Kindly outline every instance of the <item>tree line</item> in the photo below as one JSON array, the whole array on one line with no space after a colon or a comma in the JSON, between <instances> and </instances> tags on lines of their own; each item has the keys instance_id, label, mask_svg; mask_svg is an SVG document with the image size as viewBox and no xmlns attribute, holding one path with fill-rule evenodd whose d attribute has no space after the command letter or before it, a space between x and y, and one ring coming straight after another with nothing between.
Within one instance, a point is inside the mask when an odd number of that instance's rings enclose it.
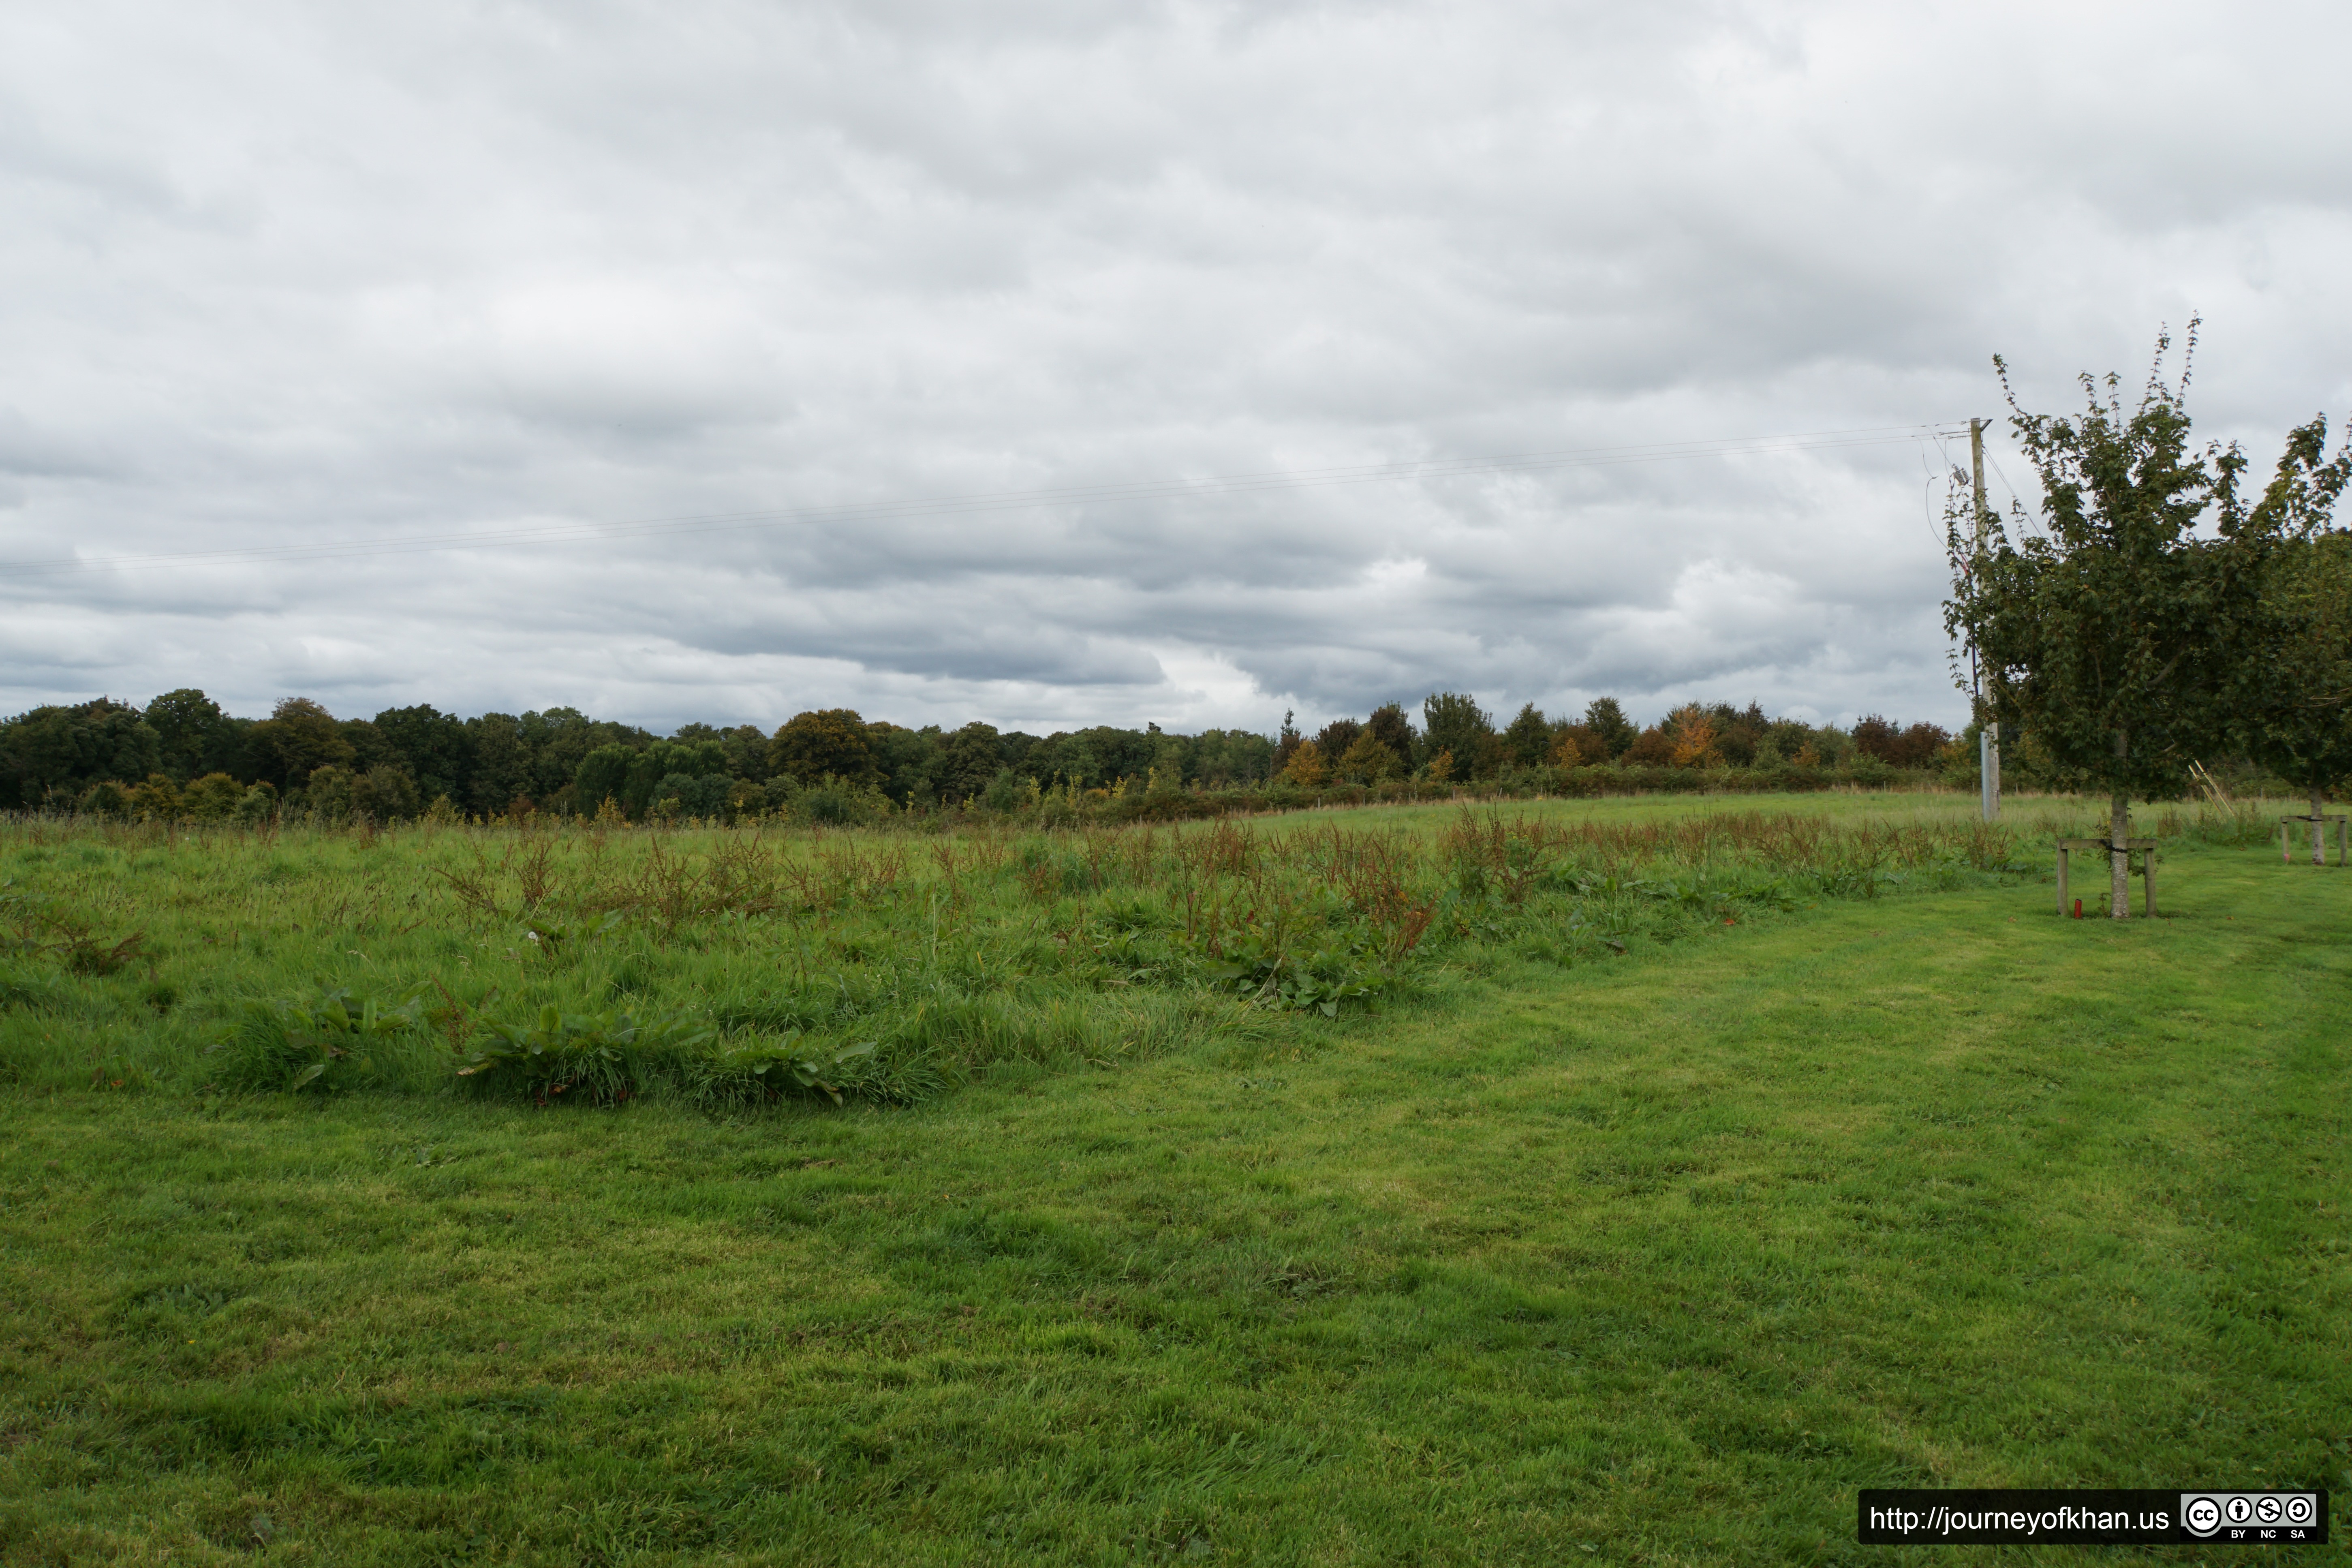
<instances>
[{"instance_id":1,"label":"tree line","mask_svg":"<svg viewBox=\"0 0 2352 1568\"><path fill-rule=\"evenodd\" d=\"M263 820L291 807L331 817L489 816L533 812L717 818L789 811L824 821L968 805L1011 812L1055 790L1073 799L1139 793L1259 791L1315 797L1332 790L1542 780L1575 770L1759 770L1780 778L1950 767L1958 754L1940 727L1868 717L1849 729L1765 715L1759 705L1689 704L1643 727L1612 697L1591 701L1580 715L1548 716L1531 703L1500 724L1466 694L1432 693L1415 721L1398 702L1303 733L1287 716L1276 737L1217 728L1189 735L1105 726L1038 736L974 721L953 730L870 721L846 708L803 711L775 730L690 723L666 736L564 709L462 718L423 704L340 720L314 699L286 698L263 720L232 716L198 689L182 689L140 706L109 698L38 708L0 721L0 809L76 811L138 817Z\"/></svg>"},{"instance_id":2,"label":"tree line","mask_svg":"<svg viewBox=\"0 0 2352 1568\"><path fill-rule=\"evenodd\" d=\"M1902 726L1873 713L1849 730L1766 715L1759 704L1685 704L1645 728L1632 721L1616 698L1597 698L1577 717L1547 715L1530 702L1500 727L1469 695L1440 692L1423 701L1423 724L1416 729L1400 703L1385 705L1365 720L1336 719L1309 738L1286 721L1275 748L1276 775L1308 788L1333 780L1366 785L1402 778L1437 783L1482 781L1544 770L1562 772L1582 767L1835 770L1859 760L1893 769L1923 770L1948 765L1955 758L1950 733L1929 722Z\"/></svg>"}]
</instances>

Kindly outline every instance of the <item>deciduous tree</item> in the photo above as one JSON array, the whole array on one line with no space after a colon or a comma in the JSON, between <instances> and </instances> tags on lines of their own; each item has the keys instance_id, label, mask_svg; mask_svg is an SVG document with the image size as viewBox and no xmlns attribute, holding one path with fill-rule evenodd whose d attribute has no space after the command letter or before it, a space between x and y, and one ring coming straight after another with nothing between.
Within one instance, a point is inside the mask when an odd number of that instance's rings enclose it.
<instances>
[{"instance_id":1,"label":"deciduous tree","mask_svg":"<svg viewBox=\"0 0 2352 1568\"><path fill-rule=\"evenodd\" d=\"M1641 731L1626 716L1619 701L1612 697L1601 697L1588 703L1583 721L1584 726L1600 742L1602 754L1587 760L1602 761L1622 757L1633 744Z\"/></svg>"},{"instance_id":2,"label":"deciduous tree","mask_svg":"<svg viewBox=\"0 0 2352 1568\"><path fill-rule=\"evenodd\" d=\"M2276 522L2242 506L2236 486L2245 460L2236 450L2192 453L2185 365L2178 383L2165 379L2166 335L2137 404L2126 405L2119 376L2081 377L2086 406L2074 418L2028 413L2019 405L2004 362L1996 357L2015 433L2041 480L2042 521L2037 530L2019 510L2014 527L1957 503L1947 515L1954 587L1946 605L1947 630L1976 649L1992 716L2020 725L2065 781L2109 797L2110 914L2126 918L2130 800L2176 797L2186 789L2189 763L2225 746L2233 720L2228 704L2243 687L2231 661L2246 646L2263 585L2261 535ZM2210 517L2214 533L2196 531Z\"/></svg>"},{"instance_id":3,"label":"deciduous tree","mask_svg":"<svg viewBox=\"0 0 2352 1568\"><path fill-rule=\"evenodd\" d=\"M281 789L302 786L316 769L331 766L348 770L355 760L355 750L334 718L320 703L308 698L287 698L274 706L271 718L256 725L248 736L248 746L262 774Z\"/></svg>"},{"instance_id":4,"label":"deciduous tree","mask_svg":"<svg viewBox=\"0 0 2352 1568\"><path fill-rule=\"evenodd\" d=\"M806 711L794 716L778 730L768 752L770 773L788 773L803 784L814 784L831 774L861 785L872 781L877 772L872 741L866 723L856 710L841 709Z\"/></svg>"},{"instance_id":5,"label":"deciduous tree","mask_svg":"<svg viewBox=\"0 0 2352 1568\"><path fill-rule=\"evenodd\" d=\"M956 805L982 795L1003 763L999 744L999 732L992 725L974 721L944 738L934 770L935 787L941 801Z\"/></svg>"},{"instance_id":6,"label":"deciduous tree","mask_svg":"<svg viewBox=\"0 0 2352 1568\"><path fill-rule=\"evenodd\" d=\"M1473 776L1487 752L1494 731L1490 716L1466 693L1433 693L1424 701L1423 745L1428 753L1449 752L1454 776Z\"/></svg>"},{"instance_id":7,"label":"deciduous tree","mask_svg":"<svg viewBox=\"0 0 2352 1568\"><path fill-rule=\"evenodd\" d=\"M1630 766L1671 766L1674 761L1675 746L1674 739L1664 725L1653 725L1639 731L1618 759Z\"/></svg>"},{"instance_id":8,"label":"deciduous tree","mask_svg":"<svg viewBox=\"0 0 2352 1568\"><path fill-rule=\"evenodd\" d=\"M1409 769L1417 757L1419 737L1402 705L1392 701L1373 710L1366 722L1366 729L1399 758L1402 763Z\"/></svg>"},{"instance_id":9,"label":"deciduous tree","mask_svg":"<svg viewBox=\"0 0 2352 1568\"><path fill-rule=\"evenodd\" d=\"M1898 726L1875 712L1864 715L1853 726L1851 732L1855 749L1864 755L1892 763L1892 755L1901 732Z\"/></svg>"},{"instance_id":10,"label":"deciduous tree","mask_svg":"<svg viewBox=\"0 0 2352 1568\"><path fill-rule=\"evenodd\" d=\"M1368 728L1360 730L1348 750L1339 759L1335 771L1342 778L1356 783L1376 784L1404 771L1404 762Z\"/></svg>"},{"instance_id":11,"label":"deciduous tree","mask_svg":"<svg viewBox=\"0 0 2352 1568\"><path fill-rule=\"evenodd\" d=\"M624 796L627 794L630 770L637 753L635 749L617 743L596 748L582 759L573 780L573 807L583 816L593 816L609 799L618 812ZM446 798L446 795L436 795L436 798Z\"/></svg>"},{"instance_id":12,"label":"deciduous tree","mask_svg":"<svg viewBox=\"0 0 2352 1568\"><path fill-rule=\"evenodd\" d=\"M160 738L131 704L102 698L75 706L45 706L0 722L0 807L42 808L53 796L63 802L78 798L98 781L140 781L161 769Z\"/></svg>"},{"instance_id":13,"label":"deciduous tree","mask_svg":"<svg viewBox=\"0 0 2352 1568\"><path fill-rule=\"evenodd\" d=\"M1502 734L1502 744L1507 760L1514 766L1530 768L1542 764L1554 746L1553 727L1531 700L1525 704Z\"/></svg>"},{"instance_id":14,"label":"deciduous tree","mask_svg":"<svg viewBox=\"0 0 2352 1568\"><path fill-rule=\"evenodd\" d=\"M1714 716L1699 704L1692 703L1676 710L1670 715L1666 728L1671 740L1670 761L1674 766L1700 769L1720 766L1722 760L1717 748L1717 733Z\"/></svg>"},{"instance_id":15,"label":"deciduous tree","mask_svg":"<svg viewBox=\"0 0 2352 1568\"><path fill-rule=\"evenodd\" d=\"M2253 536L2267 546L2260 606L2233 660L2239 691L2232 703L2237 740L2251 759L2307 793L2315 824L2323 815L2326 796L2352 780L2352 534L2326 531L2336 500L2352 475L2352 447L2324 463L2325 423L2317 420L2295 432L2277 476L2255 509L2266 527ZM2320 855L2320 835L2315 827L2311 844L2315 858Z\"/></svg>"},{"instance_id":16,"label":"deciduous tree","mask_svg":"<svg viewBox=\"0 0 2352 1568\"><path fill-rule=\"evenodd\" d=\"M1351 718L1341 717L1328 722L1315 737L1318 750L1328 763L1335 763L1344 757L1364 728L1361 722Z\"/></svg>"},{"instance_id":17,"label":"deciduous tree","mask_svg":"<svg viewBox=\"0 0 2352 1568\"><path fill-rule=\"evenodd\" d=\"M1295 710L1286 709L1276 744L1272 763L1274 773L1277 776L1283 773L1305 739L1296 726Z\"/></svg>"},{"instance_id":18,"label":"deciduous tree","mask_svg":"<svg viewBox=\"0 0 2352 1568\"><path fill-rule=\"evenodd\" d=\"M199 689L180 689L156 697L147 705L143 718L157 733L163 771L181 781L227 767L237 740L235 725L214 700Z\"/></svg>"},{"instance_id":19,"label":"deciduous tree","mask_svg":"<svg viewBox=\"0 0 2352 1568\"><path fill-rule=\"evenodd\" d=\"M444 713L427 704L379 711L373 721L377 731L389 741L416 782L419 791L427 800L446 795L455 800L469 798L474 773L474 740L465 722L456 715ZM583 809L593 812L596 802L589 802Z\"/></svg>"}]
</instances>

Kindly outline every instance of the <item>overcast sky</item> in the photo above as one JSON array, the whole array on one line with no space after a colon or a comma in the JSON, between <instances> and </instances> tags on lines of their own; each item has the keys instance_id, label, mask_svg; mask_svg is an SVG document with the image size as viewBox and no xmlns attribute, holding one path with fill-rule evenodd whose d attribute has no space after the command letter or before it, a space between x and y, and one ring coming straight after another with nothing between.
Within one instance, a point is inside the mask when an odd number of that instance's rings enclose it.
<instances>
[{"instance_id":1,"label":"overcast sky","mask_svg":"<svg viewBox=\"0 0 2352 1568\"><path fill-rule=\"evenodd\" d=\"M2143 372L2158 325L2205 316L2191 410L2267 464L2290 423L2352 411L2352 8L2333 5L1178 5L438 3L373 6L83 0L0 13L0 710L198 686L247 714L299 693L349 716L422 700L464 713L567 704L665 730L844 705L905 723L1276 725L1466 689L1499 714L1618 694L1642 718L1694 695L1816 718L1963 719L1940 627L1939 477L1964 438L1535 468L1469 465L1512 455L1955 422L2003 412L1989 356L2007 354L2031 403L2070 407L2075 371ZM1399 463L1457 465L1401 479L1230 487L1200 481ZM383 542L540 531L559 538L463 549L383 550ZM598 528L754 511L755 527ZM981 508L960 498L1093 488L1100 493ZM1995 500L2028 473L2001 444Z\"/></svg>"}]
</instances>

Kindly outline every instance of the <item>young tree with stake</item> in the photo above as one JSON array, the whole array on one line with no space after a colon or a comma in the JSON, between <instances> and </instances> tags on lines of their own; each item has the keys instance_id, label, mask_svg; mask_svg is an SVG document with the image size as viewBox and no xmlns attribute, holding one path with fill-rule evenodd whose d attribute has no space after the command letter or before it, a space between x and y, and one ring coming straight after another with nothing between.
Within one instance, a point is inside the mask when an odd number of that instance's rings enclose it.
<instances>
[{"instance_id":1,"label":"young tree with stake","mask_svg":"<svg viewBox=\"0 0 2352 1568\"><path fill-rule=\"evenodd\" d=\"M2237 485L2246 461L2235 447L2190 452L2187 363L2176 384L2163 377L2169 335L2158 336L2155 366L2136 407L2124 405L2119 377L2081 377L2087 405L2075 418L2028 414L2019 405L2004 360L1995 357L2017 437L2042 483L2043 527L2035 532L2020 507L2010 528L1963 502L1947 511L1954 593L1946 605L1946 628L1978 650L1990 718L2021 726L2071 782L2110 798L2111 915L2127 917L2129 801L2184 795L2191 763L2227 746L2246 681L2240 665L2258 639L2266 560L2288 521L2284 504L2242 505ZM2296 447L2281 462L2283 480L2297 465ZM2196 322L2191 322L2187 358L2193 358Z\"/></svg>"}]
</instances>

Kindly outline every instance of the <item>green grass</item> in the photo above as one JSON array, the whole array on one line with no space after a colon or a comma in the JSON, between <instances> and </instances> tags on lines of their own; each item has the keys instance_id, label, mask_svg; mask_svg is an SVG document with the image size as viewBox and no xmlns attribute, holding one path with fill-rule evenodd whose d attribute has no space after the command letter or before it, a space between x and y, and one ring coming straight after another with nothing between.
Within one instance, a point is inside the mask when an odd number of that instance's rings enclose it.
<instances>
[{"instance_id":1,"label":"green grass","mask_svg":"<svg viewBox=\"0 0 2352 1568\"><path fill-rule=\"evenodd\" d=\"M803 1102L721 1118L659 1095L612 1110L453 1097L435 1079L331 1097L203 1093L205 1044L246 996L384 969L489 967L484 923L387 936L340 968L287 928L331 910L384 934L413 919L401 853L458 854L459 840L213 845L118 908L108 885L181 849L12 842L14 886L68 899L110 941L140 912L165 956L100 977L18 963L43 995L0 1014L16 1081L0 1110L0 1561L168 1563L1721 1563L1926 1560L1853 1544L1854 1490L1866 1485L2323 1485L2352 1492L2352 1247L2345 1093L2349 879L2248 850L2173 840L2157 923L2056 920L2046 879L1927 868L1884 896L1744 907L1731 927L1651 899L1620 958L1559 926L1583 894L1541 892L1492 919L1459 900L1376 1011L1244 1012L1182 975L1125 981L1094 954L1018 983L1007 1019L1058 1003L1090 1019L1174 1017L1154 1048L1109 1057L956 1047L954 1086L909 1104ZM587 995L631 961L677 1005L735 988L747 955L886 937L898 944L845 970L957 971L928 952L929 894L732 942L724 917L690 921L600 965L478 981ZM1015 957L1060 901L972 896L971 951ZM2102 1560L2095 1551L1979 1550L2000 1562ZM1446 818L1402 815L1401 832L1433 846ZM877 1029L903 1017L903 997L857 1016ZM1830 805L1857 824L1886 802Z\"/></svg>"},{"instance_id":2,"label":"green grass","mask_svg":"<svg viewBox=\"0 0 2352 1568\"><path fill-rule=\"evenodd\" d=\"M389 833L194 831L21 821L0 829L0 1077L25 1084L282 1088L320 1058L287 1044L289 1019L310 1035L324 996L430 1022L333 1061L320 1089L364 1084L446 1089L453 1060L544 1013L710 1026L740 1044L793 1042L820 1058L871 1047L842 1083L877 1099L904 1100L1009 1062L1129 1060L1249 1030L1215 973L1240 964L1268 1000L1317 1007L1359 1005L1373 993L1423 987L1451 951L1514 937L1572 959L1690 935L1725 914L1756 914L1886 886L1950 885L2008 861L2014 835L1979 833L1957 797L1792 796L1700 812L1681 801L1307 812L1266 821L1042 834L984 822L950 834L407 829ZM642 1076L677 1087L695 1078L692 1061L645 1062Z\"/></svg>"}]
</instances>

